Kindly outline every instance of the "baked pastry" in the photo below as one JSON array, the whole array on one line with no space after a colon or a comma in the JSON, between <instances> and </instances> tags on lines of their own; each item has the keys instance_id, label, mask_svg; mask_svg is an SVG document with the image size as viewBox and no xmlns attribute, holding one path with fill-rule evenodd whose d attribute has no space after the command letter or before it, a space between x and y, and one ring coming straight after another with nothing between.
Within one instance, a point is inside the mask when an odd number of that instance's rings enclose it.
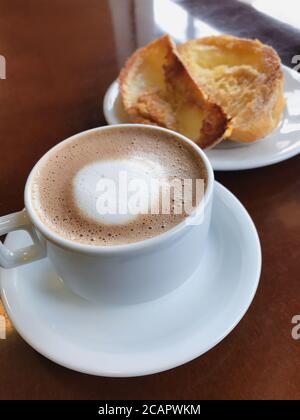
<instances>
[{"instance_id":1,"label":"baked pastry","mask_svg":"<svg viewBox=\"0 0 300 420\"><path fill-rule=\"evenodd\" d=\"M190 138L202 148L212 147L230 134L231 129L228 117L220 106L208 100L206 96L183 64L177 52L175 45L169 36L164 36L136 51L127 62L119 77L120 91L124 107L132 122L157 125L177 131Z\"/></svg>"},{"instance_id":2,"label":"baked pastry","mask_svg":"<svg viewBox=\"0 0 300 420\"><path fill-rule=\"evenodd\" d=\"M220 105L232 119L233 130L229 139L244 142L251 142L264 137L275 129L279 123L285 106L284 91L284 79L279 56L273 48L264 44L257 40L242 39L231 36L214 36L190 41L178 47L179 53L184 63L202 90L208 95L209 99Z\"/></svg>"}]
</instances>

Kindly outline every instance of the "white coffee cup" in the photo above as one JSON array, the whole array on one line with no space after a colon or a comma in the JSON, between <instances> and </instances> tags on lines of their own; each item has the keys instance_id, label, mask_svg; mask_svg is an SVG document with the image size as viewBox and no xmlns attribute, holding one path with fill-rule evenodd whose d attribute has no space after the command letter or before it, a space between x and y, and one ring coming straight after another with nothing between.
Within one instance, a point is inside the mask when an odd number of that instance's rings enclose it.
<instances>
[{"instance_id":1,"label":"white coffee cup","mask_svg":"<svg viewBox=\"0 0 300 420\"><path fill-rule=\"evenodd\" d=\"M0 218L0 235L17 230L24 230L29 233L34 245L14 251L8 250L5 245L0 242L0 266L7 269L48 257L58 275L71 290L82 297L95 302L104 301L119 303L135 303L155 299L174 290L189 278L198 267L205 248L210 224L214 181L214 174L210 163L201 149L187 138L179 134L163 128L152 126L152 130L171 133L175 137L184 142L188 143L200 156L206 167L207 173L207 185L202 204L203 212L196 213L189 216L173 228L157 236L139 242L122 245L105 246L82 244L63 238L49 229L39 218L33 206L31 197L32 183L34 176L47 157L54 152L61 143L53 148L40 159L32 170L28 178L25 189L25 210L5 216ZM78 139L84 142L83 132L65 140ZM100 131L108 127L101 127L84 132L88 135L93 132ZM201 223L190 222L192 218L202 218ZM124 124L121 128L132 127L132 124Z\"/></svg>"}]
</instances>

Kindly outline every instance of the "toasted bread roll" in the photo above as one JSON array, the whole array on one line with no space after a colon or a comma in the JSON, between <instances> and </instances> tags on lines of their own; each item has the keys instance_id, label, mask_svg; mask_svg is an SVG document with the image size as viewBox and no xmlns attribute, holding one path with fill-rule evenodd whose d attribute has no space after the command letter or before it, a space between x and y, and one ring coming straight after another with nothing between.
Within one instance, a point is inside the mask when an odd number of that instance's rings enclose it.
<instances>
[{"instance_id":1,"label":"toasted bread roll","mask_svg":"<svg viewBox=\"0 0 300 420\"><path fill-rule=\"evenodd\" d=\"M264 137L275 129L279 124L285 104L283 91L284 87L284 78L279 57L274 49L256 40L243 39L230 36L216 36L195 40L191 40L178 47L179 54L186 66L201 88L213 102L219 104L232 119L233 131L229 139L244 142L251 142Z\"/></svg>"},{"instance_id":2,"label":"toasted bread roll","mask_svg":"<svg viewBox=\"0 0 300 420\"><path fill-rule=\"evenodd\" d=\"M127 62L119 77L120 88L123 104L132 122L159 125L182 133L194 141L203 148L211 147L219 142L231 132L229 120L221 107L207 100L205 95L185 67L177 53L175 45L169 36L165 36L136 51Z\"/></svg>"}]
</instances>

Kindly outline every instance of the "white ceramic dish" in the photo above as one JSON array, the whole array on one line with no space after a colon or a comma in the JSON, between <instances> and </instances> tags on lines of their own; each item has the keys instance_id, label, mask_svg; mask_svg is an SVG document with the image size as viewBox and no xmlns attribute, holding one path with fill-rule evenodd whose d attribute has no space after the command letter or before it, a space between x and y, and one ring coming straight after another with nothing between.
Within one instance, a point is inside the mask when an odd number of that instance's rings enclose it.
<instances>
[{"instance_id":1,"label":"white ceramic dish","mask_svg":"<svg viewBox=\"0 0 300 420\"><path fill-rule=\"evenodd\" d=\"M121 377L137 376L150 374L173 368L189 361L205 353L227 336L243 317L254 297L259 281L261 266L261 252L259 240L255 227L250 217L240 202L224 187L216 182L211 226L206 249L196 273L175 291L157 300L133 305L92 304L72 293L56 275L47 259L9 270L0 269L1 296L6 309L15 327L24 340L39 352L56 363L77 371L95 375ZM6 245L13 249L28 245L26 234L20 230L7 235Z\"/></svg>"},{"instance_id":2,"label":"white ceramic dish","mask_svg":"<svg viewBox=\"0 0 300 420\"><path fill-rule=\"evenodd\" d=\"M287 102L287 106L282 120L279 127L275 131L265 138L254 143L246 144L231 142L223 142L213 149L205 152L210 160L212 165L215 170L238 170L251 169L266 166L280 162L290 158L300 153L300 75L295 71L283 65L286 82L285 83L285 94ZM109 88L106 93L103 104L104 114L107 122L111 125L129 122L127 114L124 110L120 99L118 83L116 80Z\"/></svg>"}]
</instances>

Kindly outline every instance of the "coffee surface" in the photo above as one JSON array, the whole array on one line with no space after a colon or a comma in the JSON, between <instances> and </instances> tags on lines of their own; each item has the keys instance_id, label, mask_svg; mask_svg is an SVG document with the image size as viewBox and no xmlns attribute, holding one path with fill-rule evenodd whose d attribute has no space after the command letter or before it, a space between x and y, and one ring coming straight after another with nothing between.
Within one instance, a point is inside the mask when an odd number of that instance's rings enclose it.
<instances>
[{"instance_id":1,"label":"coffee surface","mask_svg":"<svg viewBox=\"0 0 300 420\"><path fill-rule=\"evenodd\" d=\"M152 131L142 127L111 127L104 130L81 134L74 139L68 140L49 153L39 165L34 177L32 187L32 198L34 207L41 221L51 230L62 237L80 243L103 246L124 244L136 242L156 236L170 229L182 221L186 216L185 210L178 214L174 208L174 196L170 196L170 214L162 214L161 191L152 194L148 202L142 188L138 189L138 185L132 184L140 193L134 201L134 192L130 198L132 203L138 204L140 210L144 205L143 214L132 214L124 211L124 201L122 212L119 206L121 199L117 202L116 214L105 214L99 210L99 199L104 206L109 201L112 206L114 201L104 200L110 190L104 180L110 179L115 183L119 181L116 194L120 199L120 176L126 176L127 184L137 179L150 186L153 179L164 180L158 185L167 187L175 179L179 180L188 179L203 179L206 186L207 175L205 167L201 159L193 149L170 134ZM193 184L194 205L196 203L195 184ZM152 214L154 209L160 214Z\"/></svg>"}]
</instances>

